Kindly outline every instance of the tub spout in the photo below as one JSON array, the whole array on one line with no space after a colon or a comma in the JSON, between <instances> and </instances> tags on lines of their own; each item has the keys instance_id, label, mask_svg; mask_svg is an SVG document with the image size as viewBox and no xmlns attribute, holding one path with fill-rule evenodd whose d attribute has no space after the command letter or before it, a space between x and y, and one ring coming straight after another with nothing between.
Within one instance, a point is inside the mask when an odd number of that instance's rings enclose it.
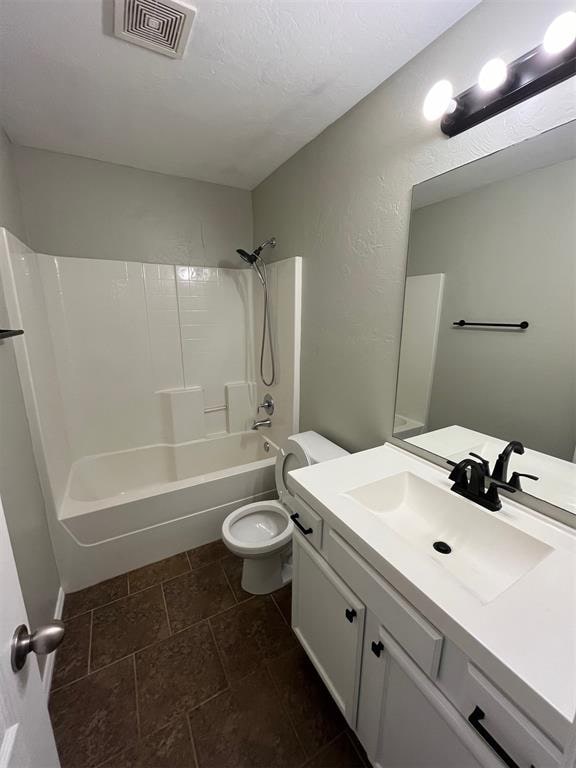
<instances>
[{"instance_id":1,"label":"tub spout","mask_svg":"<svg viewBox=\"0 0 576 768\"><path fill-rule=\"evenodd\" d=\"M262 427L268 427L268 428L272 426L272 422L270 418L265 418L267 419L258 420L254 420L254 422L252 426L251 427L252 430L257 430L261 428Z\"/></svg>"}]
</instances>

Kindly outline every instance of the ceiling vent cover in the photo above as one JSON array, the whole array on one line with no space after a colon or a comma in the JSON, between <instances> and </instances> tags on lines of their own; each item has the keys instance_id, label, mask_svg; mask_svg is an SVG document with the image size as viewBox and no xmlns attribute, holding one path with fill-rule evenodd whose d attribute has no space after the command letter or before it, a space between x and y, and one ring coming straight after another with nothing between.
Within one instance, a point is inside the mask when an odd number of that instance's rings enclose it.
<instances>
[{"instance_id":1,"label":"ceiling vent cover","mask_svg":"<svg viewBox=\"0 0 576 768\"><path fill-rule=\"evenodd\" d=\"M114 34L119 38L174 58L181 58L184 53L196 11L191 7L175 0L115 0Z\"/></svg>"}]
</instances>

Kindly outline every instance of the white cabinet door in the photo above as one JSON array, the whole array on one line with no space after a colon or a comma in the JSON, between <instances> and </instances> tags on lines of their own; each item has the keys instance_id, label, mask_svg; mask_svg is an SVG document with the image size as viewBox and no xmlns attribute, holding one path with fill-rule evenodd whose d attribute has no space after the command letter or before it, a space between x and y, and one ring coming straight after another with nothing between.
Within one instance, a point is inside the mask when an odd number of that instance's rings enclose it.
<instances>
[{"instance_id":1,"label":"white cabinet door","mask_svg":"<svg viewBox=\"0 0 576 768\"><path fill-rule=\"evenodd\" d=\"M481 768L480 764L445 721L439 711L424 697L419 689L392 657L390 657L383 707L383 718L378 743L376 762L382 768L471 768Z\"/></svg>"},{"instance_id":2,"label":"white cabinet door","mask_svg":"<svg viewBox=\"0 0 576 768\"><path fill-rule=\"evenodd\" d=\"M357 731L359 738L376 768L494 768L503 766L481 741L453 706L372 616L367 614Z\"/></svg>"},{"instance_id":3,"label":"white cabinet door","mask_svg":"<svg viewBox=\"0 0 576 768\"><path fill-rule=\"evenodd\" d=\"M292 624L297 637L351 726L355 727L363 636L365 609L363 604L307 542L295 536L293 542L293 595Z\"/></svg>"}]
</instances>

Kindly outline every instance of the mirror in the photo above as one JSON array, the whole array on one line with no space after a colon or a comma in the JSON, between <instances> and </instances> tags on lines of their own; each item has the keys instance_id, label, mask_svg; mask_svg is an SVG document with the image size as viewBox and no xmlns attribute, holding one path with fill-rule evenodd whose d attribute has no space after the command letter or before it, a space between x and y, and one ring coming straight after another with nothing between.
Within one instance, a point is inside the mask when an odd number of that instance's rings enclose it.
<instances>
[{"instance_id":1,"label":"mirror","mask_svg":"<svg viewBox=\"0 0 576 768\"><path fill-rule=\"evenodd\" d=\"M393 436L448 460L458 461L474 451L492 462L511 439L523 442L525 455L512 454L508 471L535 475L540 479L521 478L521 490L576 514L576 166L576 125L575 121L415 186L413 192L394 432Z\"/></svg>"}]
</instances>

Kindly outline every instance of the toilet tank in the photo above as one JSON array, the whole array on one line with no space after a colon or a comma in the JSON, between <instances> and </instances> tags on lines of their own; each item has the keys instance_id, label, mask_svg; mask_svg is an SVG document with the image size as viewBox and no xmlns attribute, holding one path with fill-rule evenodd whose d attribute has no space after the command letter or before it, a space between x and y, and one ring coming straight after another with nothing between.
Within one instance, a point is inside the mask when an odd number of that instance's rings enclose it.
<instances>
[{"instance_id":1,"label":"toilet tank","mask_svg":"<svg viewBox=\"0 0 576 768\"><path fill-rule=\"evenodd\" d=\"M293 435L289 437L284 448L278 452L275 471L277 488L280 502L292 509L291 501L294 495L291 486L291 480L288 473L293 470L349 455L349 452L314 431L308 431Z\"/></svg>"}]
</instances>

